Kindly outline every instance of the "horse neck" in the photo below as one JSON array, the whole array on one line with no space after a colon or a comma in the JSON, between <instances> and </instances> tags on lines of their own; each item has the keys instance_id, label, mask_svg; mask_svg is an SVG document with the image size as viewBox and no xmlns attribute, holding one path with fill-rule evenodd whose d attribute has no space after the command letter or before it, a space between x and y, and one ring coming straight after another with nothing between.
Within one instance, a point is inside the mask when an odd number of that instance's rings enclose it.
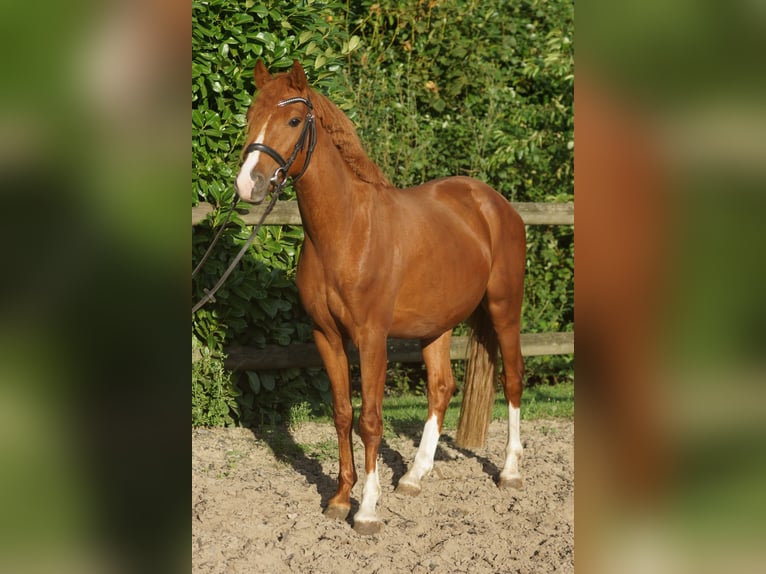
<instances>
[{"instance_id":1,"label":"horse neck","mask_svg":"<svg viewBox=\"0 0 766 574\"><path fill-rule=\"evenodd\" d=\"M318 131L316 148L309 167L304 175L296 184L298 202L305 233L315 245L337 245L336 241L348 240L351 234L363 228L373 210L379 189L374 185L364 182L356 175L324 132Z\"/></svg>"}]
</instances>

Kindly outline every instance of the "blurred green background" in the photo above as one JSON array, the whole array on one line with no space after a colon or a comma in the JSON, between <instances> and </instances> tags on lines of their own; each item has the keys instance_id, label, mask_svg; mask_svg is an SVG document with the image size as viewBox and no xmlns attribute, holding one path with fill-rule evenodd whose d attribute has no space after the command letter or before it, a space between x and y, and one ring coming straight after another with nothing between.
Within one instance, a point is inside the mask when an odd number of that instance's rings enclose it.
<instances>
[{"instance_id":1,"label":"blurred green background","mask_svg":"<svg viewBox=\"0 0 766 574\"><path fill-rule=\"evenodd\" d=\"M614 481L612 473L594 469L601 457L594 452L614 427L594 422L606 406L600 400L598 387L582 383L603 366L581 356L578 362L577 523L578 569L585 571L720 572L757 572L762 568L766 496L761 486L766 469L766 385L766 306L762 295L766 273L762 216L766 204L766 94L759 53L763 53L766 28L766 8L761 2L585 2L577 3L578 41L575 121L577 126L580 79L584 78L642 130L664 173L658 187L646 190L646 200L658 206L655 227L645 230L645 237L663 237L651 270L655 275L652 328L640 337L648 350L641 363L641 372L649 375L634 392L645 404L644 432L663 453L665 467L646 469L647 481L657 483L650 495ZM577 247L578 263L631 248L641 237L625 235L588 253ZM589 221L577 234L593 247L604 230L577 203L578 221ZM605 465L620 467L632 454L626 451L623 458L607 460ZM587 331L589 318L578 313L578 333ZM621 189L613 189L614 205L619 206ZM578 198L589 192L577 185ZM620 379L602 383L620 386ZM581 164L576 152L576 174Z\"/></svg>"}]
</instances>

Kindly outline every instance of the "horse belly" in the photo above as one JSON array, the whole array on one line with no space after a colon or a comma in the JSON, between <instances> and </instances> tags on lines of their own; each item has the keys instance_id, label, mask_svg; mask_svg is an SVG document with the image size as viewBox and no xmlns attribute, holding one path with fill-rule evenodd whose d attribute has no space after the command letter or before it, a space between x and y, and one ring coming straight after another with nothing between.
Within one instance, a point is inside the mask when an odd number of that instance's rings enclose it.
<instances>
[{"instance_id":1,"label":"horse belly","mask_svg":"<svg viewBox=\"0 0 766 574\"><path fill-rule=\"evenodd\" d=\"M400 338L426 338L436 336L450 329L468 317L480 303L485 293L489 272L489 264L471 264L452 260L448 265L442 267L425 265L431 271L415 274L403 282L396 301L390 336Z\"/></svg>"}]
</instances>

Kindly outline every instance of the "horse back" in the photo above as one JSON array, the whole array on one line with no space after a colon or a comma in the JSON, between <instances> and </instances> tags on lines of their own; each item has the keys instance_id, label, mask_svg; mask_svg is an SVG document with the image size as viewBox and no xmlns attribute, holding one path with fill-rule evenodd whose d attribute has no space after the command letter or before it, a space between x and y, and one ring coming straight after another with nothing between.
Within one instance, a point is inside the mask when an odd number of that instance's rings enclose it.
<instances>
[{"instance_id":1,"label":"horse back","mask_svg":"<svg viewBox=\"0 0 766 574\"><path fill-rule=\"evenodd\" d=\"M398 218L407 222L409 233L433 245L436 250L455 249L457 254L463 254L467 251L478 250L491 259L493 252L524 239L524 225L520 216L504 197L484 182L466 176L453 176L430 181L420 186L398 191L401 197L397 207L400 211Z\"/></svg>"}]
</instances>

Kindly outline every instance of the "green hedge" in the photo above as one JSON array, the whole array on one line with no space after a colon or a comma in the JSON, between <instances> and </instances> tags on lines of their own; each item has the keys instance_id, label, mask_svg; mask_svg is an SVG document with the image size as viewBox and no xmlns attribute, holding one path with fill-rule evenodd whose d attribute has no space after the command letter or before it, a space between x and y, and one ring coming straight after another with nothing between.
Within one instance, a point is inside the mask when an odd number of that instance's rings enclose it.
<instances>
[{"instance_id":1,"label":"green hedge","mask_svg":"<svg viewBox=\"0 0 766 574\"><path fill-rule=\"evenodd\" d=\"M573 199L573 3L537 0L361 1L250 1L213 0L193 3L192 107L193 155L192 204L206 200L221 207L215 218L220 222L231 200L245 128L245 113L253 95L252 69L260 57L272 71L289 68L294 58L301 61L313 86L327 95L353 119L370 155L399 187L446 175L467 174L485 180L512 201L565 201ZM207 351L202 361L220 361L222 347L232 344L261 346L311 340L311 323L300 306L294 284L295 267L302 240L301 227L262 228L257 243L212 302L199 311L193 321L193 336ZM573 232L571 227L529 227L524 332L572 330L573 323ZM321 369L247 373L231 383L237 402L226 416L224 407L194 409L193 424L215 424L277 422L293 405L305 403L317 411L330 405L328 380ZM195 300L217 280L250 230L233 224L192 286ZM572 377L571 357L527 360L529 381ZM193 260L197 262L215 230L206 224L193 228Z\"/></svg>"}]
</instances>

